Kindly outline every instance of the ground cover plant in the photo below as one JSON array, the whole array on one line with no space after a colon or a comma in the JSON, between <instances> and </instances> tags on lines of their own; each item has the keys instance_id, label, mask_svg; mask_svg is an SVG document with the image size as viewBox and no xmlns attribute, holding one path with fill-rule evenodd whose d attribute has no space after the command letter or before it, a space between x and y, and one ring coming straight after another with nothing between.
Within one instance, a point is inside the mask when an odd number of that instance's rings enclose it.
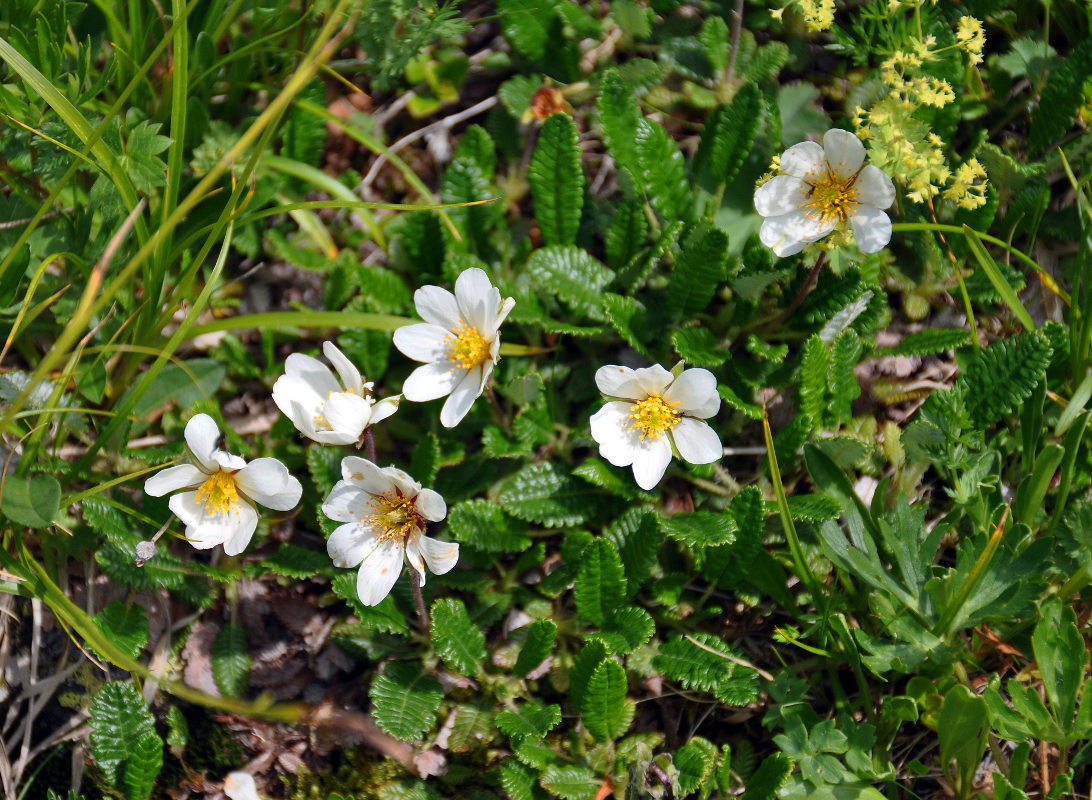
<instances>
[{"instance_id":1,"label":"ground cover plant","mask_svg":"<svg viewBox=\"0 0 1092 800\"><path fill-rule=\"evenodd\" d=\"M1092 142L1092 19L1084 4L937 0L676 2L289 0L10 0L0 5L0 451L0 784L8 798L288 797L302 800L708 798L856 800L1086 797L1092 776L1092 697L1085 695L1091 562Z\"/></svg>"}]
</instances>

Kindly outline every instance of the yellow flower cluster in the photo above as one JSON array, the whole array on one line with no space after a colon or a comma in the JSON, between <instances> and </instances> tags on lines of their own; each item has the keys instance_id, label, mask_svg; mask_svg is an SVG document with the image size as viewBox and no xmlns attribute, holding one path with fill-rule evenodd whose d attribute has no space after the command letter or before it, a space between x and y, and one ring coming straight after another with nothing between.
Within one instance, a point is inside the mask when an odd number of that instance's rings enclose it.
<instances>
[{"instance_id":1,"label":"yellow flower cluster","mask_svg":"<svg viewBox=\"0 0 1092 800\"><path fill-rule=\"evenodd\" d=\"M914 202L922 203L938 194L952 173L942 151L943 142L921 121L912 116L915 106L908 106L897 97L889 95L871 108L868 112L858 109L854 120L860 138L869 140L871 160L881 169L907 187L907 197Z\"/></svg>"},{"instance_id":2,"label":"yellow flower cluster","mask_svg":"<svg viewBox=\"0 0 1092 800\"><path fill-rule=\"evenodd\" d=\"M944 191L945 198L965 209L974 209L986 203L985 183L979 183L975 181L986 180L986 171L976 158L972 158L958 167L951 178L951 183Z\"/></svg>"},{"instance_id":3,"label":"yellow flower cluster","mask_svg":"<svg viewBox=\"0 0 1092 800\"><path fill-rule=\"evenodd\" d=\"M833 25L835 5L834 0L798 0L798 5L803 15L807 27L810 31L817 32L827 30Z\"/></svg>"},{"instance_id":4,"label":"yellow flower cluster","mask_svg":"<svg viewBox=\"0 0 1092 800\"><path fill-rule=\"evenodd\" d=\"M985 39L982 23L978 19L968 16L962 16L959 21L956 32L957 43L960 49L966 52L972 65L982 63L983 59L982 55Z\"/></svg>"}]
</instances>

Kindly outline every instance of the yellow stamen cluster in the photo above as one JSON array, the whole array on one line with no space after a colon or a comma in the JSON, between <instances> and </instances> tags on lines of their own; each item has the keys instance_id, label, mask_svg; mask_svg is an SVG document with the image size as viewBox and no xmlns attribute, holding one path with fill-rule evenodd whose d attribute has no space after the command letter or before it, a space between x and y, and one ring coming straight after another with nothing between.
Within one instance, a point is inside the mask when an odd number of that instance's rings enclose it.
<instances>
[{"instance_id":1,"label":"yellow stamen cluster","mask_svg":"<svg viewBox=\"0 0 1092 800\"><path fill-rule=\"evenodd\" d=\"M362 521L370 525L378 531L377 536L378 541L403 543L412 532L425 529L425 522L418 510L414 499L403 495L399 489L393 489L373 498L368 505L375 512L365 516Z\"/></svg>"},{"instance_id":2,"label":"yellow stamen cluster","mask_svg":"<svg viewBox=\"0 0 1092 800\"><path fill-rule=\"evenodd\" d=\"M235 482L231 475L220 470L208 477L196 491L196 502L204 507L206 511L212 514L225 513L233 511L238 515L240 502Z\"/></svg>"},{"instance_id":3,"label":"yellow stamen cluster","mask_svg":"<svg viewBox=\"0 0 1092 800\"><path fill-rule=\"evenodd\" d=\"M679 402L668 402L659 394L651 394L644 400L632 402L629 416L631 429L639 433L641 439L657 439L666 431L674 427L680 419L680 414L671 406L678 406Z\"/></svg>"},{"instance_id":4,"label":"yellow stamen cluster","mask_svg":"<svg viewBox=\"0 0 1092 800\"><path fill-rule=\"evenodd\" d=\"M448 361L463 369L471 369L483 363L490 355L490 349L489 345L476 327L467 324L460 319L460 324L446 340L447 355Z\"/></svg>"},{"instance_id":5,"label":"yellow stamen cluster","mask_svg":"<svg viewBox=\"0 0 1092 800\"><path fill-rule=\"evenodd\" d=\"M828 168L825 173L815 181L807 181L810 187L808 200L801 203L801 209L809 219L824 221L834 219L846 223L852 210L858 203L858 192L856 188L857 173L845 177L832 171Z\"/></svg>"}]
</instances>

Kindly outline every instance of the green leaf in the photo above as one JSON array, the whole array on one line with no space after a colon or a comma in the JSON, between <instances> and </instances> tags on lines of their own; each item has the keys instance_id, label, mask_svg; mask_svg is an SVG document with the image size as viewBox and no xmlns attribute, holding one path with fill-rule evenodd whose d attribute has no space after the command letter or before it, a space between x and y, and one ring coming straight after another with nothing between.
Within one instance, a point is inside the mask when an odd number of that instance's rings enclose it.
<instances>
[{"instance_id":1,"label":"green leaf","mask_svg":"<svg viewBox=\"0 0 1092 800\"><path fill-rule=\"evenodd\" d=\"M615 739L627 730L633 718L633 704L626 701L628 686L624 668L616 661L609 659L598 663L589 680L581 710L584 723L589 732L598 742L606 742Z\"/></svg>"},{"instance_id":2,"label":"green leaf","mask_svg":"<svg viewBox=\"0 0 1092 800\"><path fill-rule=\"evenodd\" d=\"M658 654L653 658L653 667L661 672L669 679L681 683L685 688L708 692L727 704L741 706L754 701L758 694L755 671L736 662L742 657L732 647L715 635L703 633L696 633L685 637L677 635L660 645ZM737 660L729 660L725 655Z\"/></svg>"},{"instance_id":3,"label":"green leaf","mask_svg":"<svg viewBox=\"0 0 1092 800\"><path fill-rule=\"evenodd\" d=\"M720 366L726 362L731 354L730 350L719 347L716 335L708 327L681 328L672 333L671 340L676 351L689 366L697 367L714 368Z\"/></svg>"},{"instance_id":4,"label":"green leaf","mask_svg":"<svg viewBox=\"0 0 1092 800\"><path fill-rule=\"evenodd\" d=\"M541 786L549 792L563 800L595 800L603 780L588 768L579 766L560 766L554 765L547 768L543 773L540 779Z\"/></svg>"},{"instance_id":5,"label":"green leaf","mask_svg":"<svg viewBox=\"0 0 1092 800\"><path fill-rule=\"evenodd\" d=\"M486 656L485 637L481 630L471 622L465 606L461 600L445 598L433 602L431 617L431 632L434 647L442 659L454 670L468 676L476 675L482 662Z\"/></svg>"},{"instance_id":6,"label":"green leaf","mask_svg":"<svg viewBox=\"0 0 1092 800\"><path fill-rule=\"evenodd\" d=\"M1073 608L1055 599L1041 606L1042 618L1036 626L1032 639L1033 650L1054 715L1062 730L1069 732L1073 725L1073 716L1089 657Z\"/></svg>"},{"instance_id":7,"label":"green leaf","mask_svg":"<svg viewBox=\"0 0 1092 800\"><path fill-rule=\"evenodd\" d=\"M1005 303L1027 331L1035 331L1037 327L1015 291L1005 278L1000 268L990 255L973 229L964 224L963 228L967 243L983 271L1004 303Z\"/></svg>"},{"instance_id":8,"label":"green leaf","mask_svg":"<svg viewBox=\"0 0 1092 800\"><path fill-rule=\"evenodd\" d=\"M969 331L962 329L929 328L906 336L899 344L894 347L885 349L877 352L885 354L900 355L926 355L939 353L952 349L958 349L966 345L969 341Z\"/></svg>"},{"instance_id":9,"label":"green leaf","mask_svg":"<svg viewBox=\"0 0 1092 800\"><path fill-rule=\"evenodd\" d=\"M1041 153L1072 129L1079 108L1083 100L1083 86L1092 74L1092 40L1083 39L1070 53L1065 63L1058 69L1051 73L1040 96L1039 103L1032 111L1028 140L1029 150L1033 153Z\"/></svg>"},{"instance_id":10,"label":"green leaf","mask_svg":"<svg viewBox=\"0 0 1092 800\"><path fill-rule=\"evenodd\" d=\"M527 636L520 651L513 669L513 673L520 677L524 677L535 669L551 654L558 629L557 625L552 619L539 619L527 626Z\"/></svg>"},{"instance_id":11,"label":"green leaf","mask_svg":"<svg viewBox=\"0 0 1092 800\"><path fill-rule=\"evenodd\" d=\"M613 272L582 249L574 246L550 246L535 251L527 261L526 270L539 289L556 295L575 312L597 321L603 321L602 302L602 291L613 279Z\"/></svg>"},{"instance_id":12,"label":"green leaf","mask_svg":"<svg viewBox=\"0 0 1092 800\"><path fill-rule=\"evenodd\" d=\"M217 686L224 695L230 697L240 697L249 686L250 678L251 662L248 651L248 638L245 630L241 625L229 623L221 629L212 646L211 650L213 673Z\"/></svg>"},{"instance_id":13,"label":"green leaf","mask_svg":"<svg viewBox=\"0 0 1092 800\"><path fill-rule=\"evenodd\" d=\"M609 70L603 75L597 104L599 115L599 121L608 152L619 166L635 174L638 170L635 142L637 127L642 118L636 95L616 70Z\"/></svg>"},{"instance_id":14,"label":"green leaf","mask_svg":"<svg viewBox=\"0 0 1092 800\"><path fill-rule=\"evenodd\" d=\"M679 780L680 788L683 794L690 794L696 791L712 779L717 762L718 750L716 746L702 737L694 737L675 753L673 762L679 772Z\"/></svg>"},{"instance_id":15,"label":"green leaf","mask_svg":"<svg viewBox=\"0 0 1092 800\"><path fill-rule=\"evenodd\" d=\"M859 359L863 349L860 339L853 330L846 330L835 339L832 347L827 379L831 397L830 410L831 417L841 423L849 423L852 419L852 402L860 395L861 391L854 369Z\"/></svg>"},{"instance_id":16,"label":"green leaf","mask_svg":"<svg viewBox=\"0 0 1092 800\"><path fill-rule=\"evenodd\" d=\"M448 518L448 526L457 541L480 551L489 553L522 552L531 546L532 541L526 534L528 526L524 521L511 518L496 504L484 499L474 499L460 502L452 508Z\"/></svg>"},{"instance_id":17,"label":"green leaf","mask_svg":"<svg viewBox=\"0 0 1092 800\"><path fill-rule=\"evenodd\" d=\"M610 542L604 538L593 539L581 555L574 590L574 594L577 611L582 618L595 625L602 625L612 611L620 605L625 595L626 582L622 564L617 552Z\"/></svg>"},{"instance_id":18,"label":"green leaf","mask_svg":"<svg viewBox=\"0 0 1092 800\"><path fill-rule=\"evenodd\" d=\"M613 467L601 459L595 456L589 456L581 465L573 470L573 474L610 493L629 500L635 499L642 490L636 487L628 470L623 472L621 468Z\"/></svg>"},{"instance_id":19,"label":"green leaf","mask_svg":"<svg viewBox=\"0 0 1092 800\"><path fill-rule=\"evenodd\" d=\"M744 800L772 800L778 793L788 780L794 767L794 763L791 757L781 752L775 752L764 759L762 763L754 773L746 782L746 790L742 796Z\"/></svg>"},{"instance_id":20,"label":"green leaf","mask_svg":"<svg viewBox=\"0 0 1092 800\"><path fill-rule=\"evenodd\" d=\"M495 720L497 727L516 743L526 739L539 740L560 723L562 718L560 707L556 704L544 706L528 701L516 710L506 709L497 714Z\"/></svg>"},{"instance_id":21,"label":"green leaf","mask_svg":"<svg viewBox=\"0 0 1092 800\"><path fill-rule=\"evenodd\" d=\"M497 496L497 501L505 511L518 518L548 527L572 526L586 522L602 503L603 495L584 482L571 477L562 465L553 461L527 465L506 482Z\"/></svg>"},{"instance_id":22,"label":"green leaf","mask_svg":"<svg viewBox=\"0 0 1092 800\"><path fill-rule=\"evenodd\" d=\"M664 221L674 221L687 216L690 208L690 188L683 159L674 141L664 128L642 117L637 123L634 144L637 160L637 180L652 206Z\"/></svg>"},{"instance_id":23,"label":"green leaf","mask_svg":"<svg viewBox=\"0 0 1092 800\"><path fill-rule=\"evenodd\" d=\"M615 654L626 654L636 650L648 642L655 631L655 623L650 614L642 608L635 606L623 606L612 611L602 627L602 632L595 635L604 640Z\"/></svg>"},{"instance_id":24,"label":"green leaf","mask_svg":"<svg viewBox=\"0 0 1092 800\"><path fill-rule=\"evenodd\" d=\"M1052 349L1047 338L1038 333L1023 333L1010 338L995 341L976 356L956 385L966 387L966 404L972 419L977 425L984 426L998 421L1008 414L1017 410L1043 378L1049 365Z\"/></svg>"},{"instance_id":25,"label":"green leaf","mask_svg":"<svg viewBox=\"0 0 1092 800\"><path fill-rule=\"evenodd\" d=\"M131 414L138 419L149 416L152 411L173 403L182 409L187 409L197 402L214 398L227 372L226 364L214 359L192 359L184 362L167 364L135 402ZM124 401L124 396L116 404L120 406Z\"/></svg>"},{"instance_id":26,"label":"green leaf","mask_svg":"<svg viewBox=\"0 0 1092 800\"><path fill-rule=\"evenodd\" d=\"M830 361L830 352L824 342L816 334L809 337L802 351L798 392L801 412L809 421L811 429L815 431L822 427L824 415L826 411L827 379Z\"/></svg>"},{"instance_id":27,"label":"green leaf","mask_svg":"<svg viewBox=\"0 0 1092 800\"><path fill-rule=\"evenodd\" d=\"M952 781L957 794L970 792L977 767L981 760L986 744L986 736L990 729L986 701L961 684L955 684L946 694L937 719L937 730L942 768ZM955 773L949 773L949 763L956 761Z\"/></svg>"},{"instance_id":28,"label":"green leaf","mask_svg":"<svg viewBox=\"0 0 1092 800\"><path fill-rule=\"evenodd\" d=\"M94 618L96 624L111 642L131 657L135 659L147 644L149 636L149 629L147 615L145 609L138 605L128 606L120 601L114 601L101 610Z\"/></svg>"},{"instance_id":29,"label":"green leaf","mask_svg":"<svg viewBox=\"0 0 1092 800\"><path fill-rule=\"evenodd\" d=\"M717 286L726 276L729 243L727 235L717 228L711 228L698 238L689 242L680 255L668 286L667 303L672 312L683 317L688 317L703 311L712 299Z\"/></svg>"},{"instance_id":30,"label":"green leaf","mask_svg":"<svg viewBox=\"0 0 1092 800\"><path fill-rule=\"evenodd\" d=\"M496 159L494 143L487 130L479 125L470 125L462 134L454 157L470 159L481 169L487 180L492 180L494 176Z\"/></svg>"},{"instance_id":31,"label":"green leaf","mask_svg":"<svg viewBox=\"0 0 1092 800\"><path fill-rule=\"evenodd\" d=\"M649 578L651 570L663 540L663 535L656 515L649 512L648 508L632 507L604 531L604 537L612 543L622 561L627 582L626 597L633 597Z\"/></svg>"},{"instance_id":32,"label":"green leaf","mask_svg":"<svg viewBox=\"0 0 1092 800\"><path fill-rule=\"evenodd\" d=\"M722 512L697 511L678 514L660 519L660 525L666 536L696 550L712 546L734 543L738 526L730 514Z\"/></svg>"},{"instance_id":33,"label":"green leaf","mask_svg":"<svg viewBox=\"0 0 1092 800\"><path fill-rule=\"evenodd\" d=\"M331 582L331 588L335 595L347 603L353 610L354 615L359 619L359 627L387 633L392 633L405 636L410 632L405 616L398 610L393 595L387 595L377 606L366 606L361 602L357 593L357 585L358 575L356 571L338 573Z\"/></svg>"},{"instance_id":34,"label":"green leaf","mask_svg":"<svg viewBox=\"0 0 1092 800\"><path fill-rule=\"evenodd\" d=\"M157 777L163 767L163 743L159 736L153 731L142 736L133 743L129 757L124 764L123 781L127 800L147 800L151 795Z\"/></svg>"},{"instance_id":35,"label":"green leaf","mask_svg":"<svg viewBox=\"0 0 1092 800\"><path fill-rule=\"evenodd\" d=\"M511 800L536 800L538 787L535 781L537 771L515 759L505 759L501 762L500 771L500 785Z\"/></svg>"},{"instance_id":36,"label":"green leaf","mask_svg":"<svg viewBox=\"0 0 1092 800\"><path fill-rule=\"evenodd\" d=\"M569 674L569 697L575 707L581 709L591 676L598 665L609 657L608 650L605 644L596 638L588 641L575 658Z\"/></svg>"},{"instance_id":37,"label":"green leaf","mask_svg":"<svg viewBox=\"0 0 1092 800\"><path fill-rule=\"evenodd\" d=\"M284 541L273 554L262 562L263 568L269 573L298 580L304 580L329 571L330 567L330 558L326 553L310 549Z\"/></svg>"},{"instance_id":38,"label":"green leaf","mask_svg":"<svg viewBox=\"0 0 1092 800\"><path fill-rule=\"evenodd\" d=\"M651 358L651 354L644 340L648 333L647 312L643 304L634 298L606 292L602 296L602 305L604 314L611 325L628 344L647 357Z\"/></svg>"},{"instance_id":39,"label":"green leaf","mask_svg":"<svg viewBox=\"0 0 1092 800\"><path fill-rule=\"evenodd\" d=\"M763 118L763 101L761 91L752 83L742 87L730 104L719 104L709 116L702 131L700 144L695 159L695 170L709 175L716 186L734 180L741 166L751 151Z\"/></svg>"},{"instance_id":40,"label":"green leaf","mask_svg":"<svg viewBox=\"0 0 1092 800\"><path fill-rule=\"evenodd\" d=\"M91 753L110 785L117 787L122 774L121 767L124 762L130 759L134 743L148 736L156 736L154 719L144 702L143 698L131 684L112 682L104 685L96 694L90 706Z\"/></svg>"},{"instance_id":41,"label":"green leaf","mask_svg":"<svg viewBox=\"0 0 1092 800\"><path fill-rule=\"evenodd\" d=\"M570 245L574 243L579 226L583 200L585 180L581 165L581 153L578 144L578 133L572 118L564 114L553 114L543 122L528 170L528 180L530 184L535 216L546 245Z\"/></svg>"},{"instance_id":42,"label":"green leaf","mask_svg":"<svg viewBox=\"0 0 1092 800\"><path fill-rule=\"evenodd\" d=\"M369 695L373 703L373 715L381 728L388 733L403 741L419 740L434 725L436 713L443 698L443 690L436 679L422 672L419 664L408 662L389 662L382 673L375 678L369 690Z\"/></svg>"},{"instance_id":43,"label":"green leaf","mask_svg":"<svg viewBox=\"0 0 1092 800\"><path fill-rule=\"evenodd\" d=\"M501 84L497 91L498 100L508 113L518 121L529 108L534 95L543 84L540 78L535 76L517 74L508 79Z\"/></svg>"},{"instance_id":44,"label":"green leaf","mask_svg":"<svg viewBox=\"0 0 1092 800\"><path fill-rule=\"evenodd\" d=\"M626 267L636 256L646 242L648 236L649 224L642 205L634 200L621 205L616 212L607 231L605 239L605 248L608 265L616 270Z\"/></svg>"},{"instance_id":45,"label":"green leaf","mask_svg":"<svg viewBox=\"0 0 1092 800\"><path fill-rule=\"evenodd\" d=\"M50 527L53 518L59 510L61 493L61 486L54 476L43 474L36 474L27 476L9 475L4 480L2 500L0 500L0 510L12 523L36 529L44 529Z\"/></svg>"},{"instance_id":46,"label":"green leaf","mask_svg":"<svg viewBox=\"0 0 1092 800\"><path fill-rule=\"evenodd\" d=\"M167 743L176 757L181 757L189 741L189 728L184 714L178 706L173 705L168 708L166 717L168 728Z\"/></svg>"},{"instance_id":47,"label":"green leaf","mask_svg":"<svg viewBox=\"0 0 1092 800\"><path fill-rule=\"evenodd\" d=\"M419 439L411 454L410 473L423 485L427 486L432 484L441 466L441 451L438 437L433 433L429 432Z\"/></svg>"}]
</instances>

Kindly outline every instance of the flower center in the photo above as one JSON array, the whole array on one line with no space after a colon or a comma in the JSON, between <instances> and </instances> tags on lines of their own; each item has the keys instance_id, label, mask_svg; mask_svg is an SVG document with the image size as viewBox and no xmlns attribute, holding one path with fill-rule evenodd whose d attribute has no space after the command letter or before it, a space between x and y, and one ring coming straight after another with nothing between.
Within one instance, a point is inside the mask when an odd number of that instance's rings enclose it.
<instances>
[{"instance_id":1,"label":"flower center","mask_svg":"<svg viewBox=\"0 0 1092 800\"><path fill-rule=\"evenodd\" d=\"M483 363L489 356L489 345L476 328L460 320L459 327L455 329L446 341L448 360L457 366L464 369L471 369Z\"/></svg>"},{"instance_id":2,"label":"flower center","mask_svg":"<svg viewBox=\"0 0 1092 800\"><path fill-rule=\"evenodd\" d=\"M238 514L239 499L235 482L231 475L222 470L211 475L196 491L196 500L198 504L203 506L207 512L214 514L221 513L226 513L235 509Z\"/></svg>"},{"instance_id":3,"label":"flower center","mask_svg":"<svg viewBox=\"0 0 1092 800\"><path fill-rule=\"evenodd\" d=\"M632 430L639 432L641 439L658 439L663 433L676 425L680 417L679 413L671 407L679 405L679 400L671 404L658 394L652 394L646 399L632 403L629 418L633 421L629 424Z\"/></svg>"},{"instance_id":4,"label":"flower center","mask_svg":"<svg viewBox=\"0 0 1092 800\"><path fill-rule=\"evenodd\" d=\"M374 497L369 504L375 513L365 516L363 520L378 530L377 539L381 542L403 542L414 530L422 530L425 526L423 518L417 509L414 499L404 496L399 490L395 489Z\"/></svg>"},{"instance_id":5,"label":"flower center","mask_svg":"<svg viewBox=\"0 0 1092 800\"><path fill-rule=\"evenodd\" d=\"M808 195L806 215L811 219L825 220L835 218L847 223L851 211L858 203L858 192L855 186L857 174L844 177L829 169L814 182L809 182L810 189Z\"/></svg>"}]
</instances>

